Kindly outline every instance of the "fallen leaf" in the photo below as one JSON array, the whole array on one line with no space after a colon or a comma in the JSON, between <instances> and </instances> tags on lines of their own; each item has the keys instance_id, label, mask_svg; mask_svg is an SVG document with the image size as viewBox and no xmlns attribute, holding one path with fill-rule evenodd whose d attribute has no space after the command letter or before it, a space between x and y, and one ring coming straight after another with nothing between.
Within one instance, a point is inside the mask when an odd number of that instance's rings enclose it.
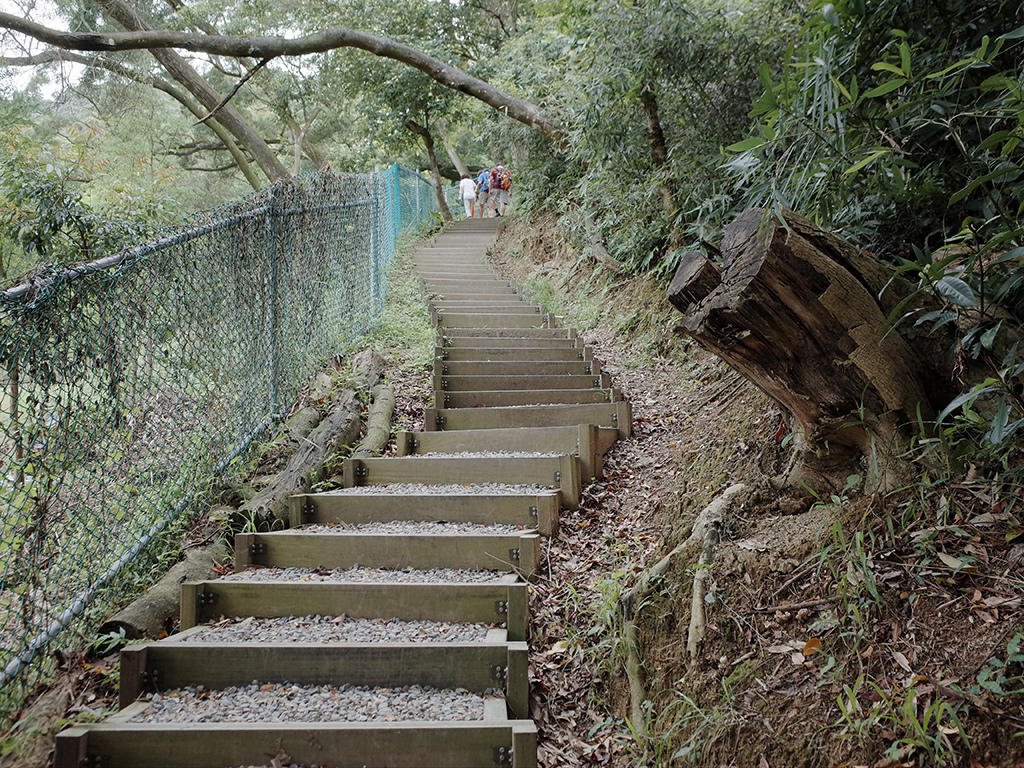
<instances>
[{"instance_id":1,"label":"fallen leaf","mask_svg":"<svg viewBox=\"0 0 1024 768\"><path fill-rule=\"evenodd\" d=\"M812 638L806 642L801 652L805 656L813 655L821 651L822 645L820 639Z\"/></svg>"},{"instance_id":2,"label":"fallen leaf","mask_svg":"<svg viewBox=\"0 0 1024 768\"><path fill-rule=\"evenodd\" d=\"M909 672L913 671L912 670L911 666L906 656L902 653L898 651L894 651L893 655L896 661L905 671Z\"/></svg>"}]
</instances>

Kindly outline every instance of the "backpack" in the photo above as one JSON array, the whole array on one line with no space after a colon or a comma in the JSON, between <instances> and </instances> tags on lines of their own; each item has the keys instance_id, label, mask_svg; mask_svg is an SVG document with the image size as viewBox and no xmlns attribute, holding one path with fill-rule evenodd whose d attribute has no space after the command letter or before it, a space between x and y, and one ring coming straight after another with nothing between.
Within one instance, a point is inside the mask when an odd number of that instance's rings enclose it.
<instances>
[{"instance_id":1,"label":"backpack","mask_svg":"<svg viewBox=\"0 0 1024 768\"><path fill-rule=\"evenodd\" d=\"M496 169L492 169L490 172L489 181L491 189L495 189L499 188L499 181L498 174Z\"/></svg>"},{"instance_id":2,"label":"backpack","mask_svg":"<svg viewBox=\"0 0 1024 768\"><path fill-rule=\"evenodd\" d=\"M477 181L479 191L490 191L490 174L486 172L483 172L478 176Z\"/></svg>"},{"instance_id":3,"label":"backpack","mask_svg":"<svg viewBox=\"0 0 1024 768\"><path fill-rule=\"evenodd\" d=\"M498 181L498 188L503 189L510 189L511 183L511 174L507 169L503 169L500 174Z\"/></svg>"}]
</instances>

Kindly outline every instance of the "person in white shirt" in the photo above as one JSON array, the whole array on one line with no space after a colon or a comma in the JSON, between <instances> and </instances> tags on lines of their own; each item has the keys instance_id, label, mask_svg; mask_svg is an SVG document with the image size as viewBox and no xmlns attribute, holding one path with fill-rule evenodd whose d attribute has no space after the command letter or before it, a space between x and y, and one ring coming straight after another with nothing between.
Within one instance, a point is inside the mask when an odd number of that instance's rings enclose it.
<instances>
[{"instance_id":1,"label":"person in white shirt","mask_svg":"<svg viewBox=\"0 0 1024 768\"><path fill-rule=\"evenodd\" d=\"M473 211L476 199L476 184L468 174L463 174L460 183L460 196L464 203L466 215L467 218L473 218Z\"/></svg>"}]
</instances>

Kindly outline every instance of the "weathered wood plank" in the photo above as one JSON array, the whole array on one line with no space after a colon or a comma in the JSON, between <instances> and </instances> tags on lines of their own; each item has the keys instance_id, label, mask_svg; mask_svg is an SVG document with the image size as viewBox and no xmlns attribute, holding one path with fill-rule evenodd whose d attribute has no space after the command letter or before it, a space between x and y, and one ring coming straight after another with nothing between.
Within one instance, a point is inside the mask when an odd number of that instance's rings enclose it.
<instances>
[{"instance_id":1,"label":"weathered wood plank","mask_svg":"<svg viewBox=\"0 0 1024 768\"><path fill-rule=\"evenodd\" d=\"M607 390L595 389L557 389L551 390L499 391L449 392L435 389L435 405L441 404L448 409L521 406L555 404L572 404L614 402L621 399L621 393L616 389Z\"/></svg>"},{"instance_id":2,"label":"weathered wood plank","mask_svg":"<svg viewBox=\"0 0 1024 768\"><path fill-rule=\"evenodd\" d=\"M581 350L582 346L577 338L543 338L507 337L445 336L438 345L446 349L470 348L474 350L485 348L492 349L511 349L527 351L542 349L566 349ZM524 353L523 358L530 359Z\"/></svg>"},{"instance_id":3,"label":"weathered wood plank","mask_svg":"<svg viewBox=\"0 0 1024 768\"><path fill-rule=\"evenodd\" d=\"M575 453L581 460L581 479L585 482L603 477L603 456L619 436L616 429L588 424L562 426L420 432L399 431L396 435L397 456L416 454L470 452L495 449L496 445L507 451L525 451Z\"/></svg>"},{"instance_id":4,"label":"weathered wood plank","mask_svg":"<svg viewBox=\"0 0 1024 768\"><path fill-rule=\"evenodd\" d=\"M471 300L463 302L443 300L429 303L430 309L434 312L440 314L450 313L473 314L496 314L507 315L511 314L534 315L540 315L543 311L540 306L523 301L517 303L503 302L494 302L490 304L476 300Z\"/></svg>"},{"instance_id":5,"label":"weathered wood plank","mask_svg":"<svg viewBox=\"0 0 1024 768\"><path fill-rule=\"evenodd\" d=\"M506 372L501 373L464 375L460 373L446 372L434 376L434 387L447 392L474 392L497 391L536 390L611 389L611 380L609 374L563 374L529 373L514 374Z\"/></svg>"},{"instance_id":6,"label":"weathered wood plank","mask_svg":"<svg viewBox=\"0 0 1024 768\"><path fill-rule=\"evenodd\" d=\"M479 408L457 409L426 409L425 414L425 431L455 430L572 425L587 423L616 428L621 439L628 438L631 433L631 407L629 401L619 401L615 403L535 406L531 408Z\"/></svg>"},{"instance_id":7,"label":"weathered wood plank","mask_svg":"<svg viewBox=\"0 0 1024 768\"><path fill-rule=\"evenodd\" d=\"M445 568L480 570L512 571L530 579L536 574L539 564L539 534L525 533L514 535L465 535L419 534L415 535L342 533L314 534L288 530L278 532L236 535L236 573L249 567L350 568L357 565L376 568L410 568L414 569Z\"/></svg>"},{"instance_id":8,"label":"weathered wood plank","mask_svg":"<svg viewBox=\"0 0 1024 768\"><path fill-rule=\"evenodd\" d=\"M57 736L55 768L81 768L88 759L95 765L138 768L220 768L239 765L267 765L274 756L286 753L289 761L303 765L329 765L335 768L477 768L495 765L495 753L502 748L511 749L511 768L537 768L536 729L532 721L502 721L416 723L350 723L242 724L214 723L151 725L117 723L72 727Z\"/></svg>"},{"instance_id":9,"label":"weathered wood plank","mask_svg":"<svg viewBox=\"0 0 1024 768\"><path fill-rule=\"evenodd\" d=\"M476 337L492 339L497 338L551 339L576 339L576 331L570 328L544 327L511 328L505 327L469 327L445 326L443 334L443 338L451 339Z\"/></svg>"},{"instance_id":10,"label":"weathered wood plank","mask_svg":"<svg viewBox=\"0 0 1024 768\"><path fill-rule=\"evenodd\" d=\"M526 701L529 682L525 673L527 646L525 642L493 644L479 643L449 643L435 644L377 643L338 645L294 643L151 643L126 646L121 652L122 660L132 659L131 668L141 668L144 674L129 679L121 678L120 703L125 708L154 686L159 690L198 685L214 690L258 681L262 683L290 683L298 685L347 685L382 687L417 685L441 688L462 688L479 693L495 688L504 690L511 714L516 717L527 716Z\"/></svg>"},{"instance_id":11,"label":"weathered wood plank","mask_svg":"<svg viewBox=\"0 0 1024 768\"><path fill-rule=\"evenodd\" d=\"M492 376L496 377L537 376L587 376L600 378L600 363L594 360L570 359L566 355L566 359L558 360L502 360L498 361L476 360L435 360L434 369L434 376ZM602 386L611 387L610 380ZM477 387L481 389L489 389L492 387ZM506 389L513 387L500 387Z\"/></svg>"},{"instance_id":12,"label":"weathered wood plank","mask_svg":"<svg viewBox=\"0 0 1024 768\"><path fill-rule=\"evenodd\" d=\"M499 457L422 457L347 459L343 467L343 484L347 487L393 483L457 484L499 483L548 486L560 488L562 504L569 509L577 508L580 494L579 459L574 455L565 454L560 456L526 457L505 456Z\"/></svg>"},{"instance_id":13,"label":"weathered wood plank","mask_svg":"<svg viewBox=\"0 0 1024 768\"><path fill-rule=\"evenodd\" d=\"M506 625L509 641L525 641L527 629L527 585L521 582L455 583L368 583L296 582L292 581L260 582L211 580L182 584L182 593L192 592L191 611L180 614L182 630L223 616L281 617L295 615L346 615L350 617L497 624Z\"/></svg>"},{"instance_id":14,"label":"weathered wood plank","mask_svg":"<svg viewBox=\"0 0 1024 768\"><path fill-rule=\"evenodd\" d=\"M589 361L594 360L592 347L561 346L553 347L548 346L540 347L479 346L465 345L466 346L435 347L435 358L442 361L504 362L504 361L529 363L536 361Z\"/></svg>"},{"instance_id":15,"label":"weathered wood plank","mask_svg":"<svg viewBox=\"0 0 1024 768\"><path fill-rule=\"evenodd\" d=\"M528 528L536 527L545 537L554 535L558 527L560 495L556 490L540 493L508 494L402 494L359 494L350 492L297 495L291 498L291 527L314 523L334 524L339 523L358 524L367 522L401 520L465 522L518 525ZM415 433L421 436L443 435L448 433Z\"/></svg>"},{"instance_id":16,"label":"weathered wood plank","mask_svg":"<svg viewBox=\"0 0 1024 768\"><path fill-rule=\"evenodd\" d=\"M551 324L551 316L547 314L521 314L475 313L433 312L431 318L433 323L440 328L466 328L483 329L487 328L502 329L527 329L548 328Z\"/></svg>"}]
</instances>

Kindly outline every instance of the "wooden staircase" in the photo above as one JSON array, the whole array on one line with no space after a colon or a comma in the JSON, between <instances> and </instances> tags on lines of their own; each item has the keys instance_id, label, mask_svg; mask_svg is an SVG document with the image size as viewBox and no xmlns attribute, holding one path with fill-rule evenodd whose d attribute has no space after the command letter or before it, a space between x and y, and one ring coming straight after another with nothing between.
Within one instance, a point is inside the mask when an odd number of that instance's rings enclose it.
<instances>
[{"instance_id":1,"label":"wooden staircase","mask_svg":"<svg viewBox=\"0 0 1024 768\"><path fill-rule=\"evenodd\" d=\"M579 506L582 486L602 475L602 457L616 439L630 434L631 411L587 346L543 308L524 300L516 287L493 272L484 256L499 234L502 219L472 219L458 222L416 250L413 261L438 332L434 374L434 407L425 413L425 432L397 432L397 457L345 461L343 491L294 496L289 530L236 537L236 574L243 577L251 568L301 568L314 573L357 566L415 574L439 567L482 573L475 583L423 581L212 580L182 585L181 633L165 640L131 645L121 653L121 711L106 722L70 728L57 736L56 767L221 768L246 765L425 768L536 767L538 734L529 714L528 649L528 582L539 574L544 537L557 535L559 511ZM146 724L131 719L152 705L143 694L199 684L209 691L254 681L301 685L422 686L473 691L484 695L483 719L348 722L221 722ZM239 643L183 642L204 623L223 617L275 617L316 615L487 624L486 640L474 643ZM369 534L352 530L352 526L393 521L435 522L438 532ZM442 524L479 524L480 531L446 533ZM487 530L494 524L519 527L513 532ZM333 526L328 534L309 526Z\"/></svg>"}]
</instances>

